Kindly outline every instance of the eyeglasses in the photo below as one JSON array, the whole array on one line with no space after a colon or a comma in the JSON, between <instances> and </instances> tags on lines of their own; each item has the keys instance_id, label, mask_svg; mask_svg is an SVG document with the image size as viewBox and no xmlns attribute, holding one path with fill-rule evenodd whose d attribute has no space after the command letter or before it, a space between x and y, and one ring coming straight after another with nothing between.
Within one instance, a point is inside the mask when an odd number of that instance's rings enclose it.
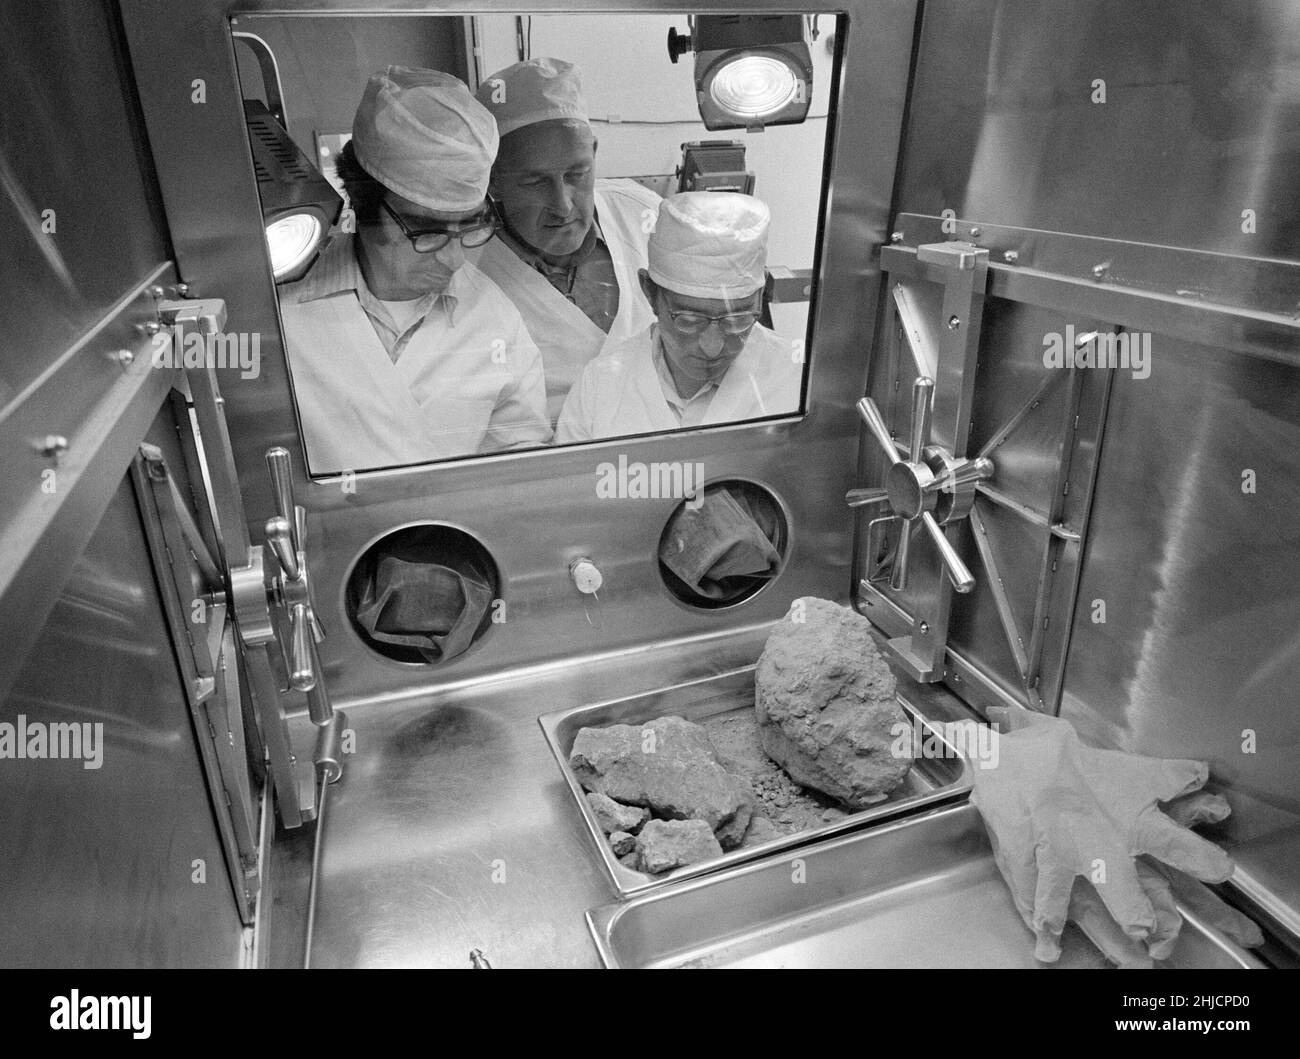
<instances>
[{"instance_id":1,"label":"eyeglasses","mask_svg":"<svg viewBox=\"0 0 1300 1059\"><path fill-rule=\"evenodd\" d=\"M760 314L755 312L726 314L714 316L688 310L678 311L668 310L676 331L685 335L699 335L707 329L710 323L715 323L724 334L735 336L743 335L750 331L758 321Z\"/></svg>"},{"instance_id":2,"label":"eyeglasses","mask_svg":"<svg viewBox=\"0 0 1300 1059\"><path fill-rule=\"evenodd\" d=\"M399 227L417 253L430 253L443 249L456 237L465 248L475 248L483 246L493 238L499 226L499 220L490 206L465 222L435 222L429 227L417 230L412 228L386 201L380 199L380 204Z\"/></svg>"}]
</instances>

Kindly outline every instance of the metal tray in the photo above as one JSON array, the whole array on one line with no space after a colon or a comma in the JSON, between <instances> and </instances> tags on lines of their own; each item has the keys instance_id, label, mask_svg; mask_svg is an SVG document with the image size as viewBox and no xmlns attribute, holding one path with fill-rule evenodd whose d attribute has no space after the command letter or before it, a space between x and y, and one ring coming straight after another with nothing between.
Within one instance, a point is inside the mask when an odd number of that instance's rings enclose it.
<instances>
[{"instance_id":1,"label":"metal tray","mask_svg":"<svg viewBox=\"0 0 1300 1059\"><path fill-rule=\"evenodd\" d=\"M917 759L903 785L886 800L822 826L778 838L656 876L628 869L616 859L567 761L578 731L583 727L642 723L661 716L674 715L699 723L722 714L754 708L754 665L726 673L634 696L540 716L539 721L577 805L598 848L607 873L620 895L634 894L857 829L871 823L967 795L972 785L971 766L934 725L901 693L897 699L911 721L920 724L942 742L950 756Z\"/></svg>"},{"instance_id":2,"label":"metal tray","mask_svg":"<svg viewBox=\"0 0 1300 1059\"><path fill-rule=\"evenodd\" d=\"M993 861L986 830L976 810L968 803L931 811L867 831L808 846L786 856L736 868L587 912L587 922L604 965L617 968L732 967L771 968L1072 968L1112 966L1080 931L1067 925L1059 963L1042 964L1033 959L1034 944ZM1264 966L1261 961L1179 907L1186 921L1172 956L1157 966L1188 968L1248 968Z\"/></svg>"}]
</instances>

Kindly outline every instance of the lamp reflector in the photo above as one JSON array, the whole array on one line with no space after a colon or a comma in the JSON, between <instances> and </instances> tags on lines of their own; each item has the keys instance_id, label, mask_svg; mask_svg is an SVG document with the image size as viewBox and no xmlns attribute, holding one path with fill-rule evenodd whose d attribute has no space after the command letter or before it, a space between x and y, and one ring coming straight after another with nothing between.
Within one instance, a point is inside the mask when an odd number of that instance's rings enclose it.
<instances>
[{"instance_id":1,"label":"lamp reflector","mask_svg":"<svg viewBox=\"0 0 1300 1059\"><path fill-rule=\"evenodd\" d=\"M314 253L325 231L318 216L310 212L283 214L266 225L266 236L274 279L280 280L306 262Z\"/></svg>"},{"instance_id":2,"label":"lamp reflector","mask_svg":"<svg viewBox=\"0 0 1300 1059\"><path fill-rule=\"evenodd\" d=\"M732 114L749 119L762 119L776 114L797 100L802 89L802 80L788 63L769 55L749 54L738 56L721 64L713 75L709 88L710 94L718 106Z\"/></svg>"}]
</instances>

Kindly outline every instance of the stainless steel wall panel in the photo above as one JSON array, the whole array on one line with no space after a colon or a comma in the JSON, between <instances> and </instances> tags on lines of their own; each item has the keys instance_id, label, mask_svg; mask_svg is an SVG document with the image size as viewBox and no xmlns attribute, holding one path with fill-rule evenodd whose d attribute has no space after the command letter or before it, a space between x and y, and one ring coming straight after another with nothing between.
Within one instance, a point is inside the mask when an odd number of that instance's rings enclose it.
<instances>
[{"instance_id":1,"label":"stainless steel wall panel","mask_svg":"<svg viewBox=\"0 0 1300 1059\"><path fill-rule=\"evenodd\" d=\"M1249 255L1294 257L1300 244L1300 205L1292 176L1300 165L1300 8L1288 0L1149 0L1138 6L1123 0L930 0L925 8L900 203L904 209L937 215L945 208L978 221ZM1243 231L1243 209L1255 211L1255 231ZM1104 81L1105 103L1093 102L1096 81Z\"/></svg>"},{"instance_id":2,"label":"stainless steel wall panel","mask_svg":"<svg viewBox=\"0 0 1300 1059\"><path fill-rule=\"evenodd\" d=\"M1300 714L1300 527L1300 371L1155 336L1154 371L1149 381L1116 376L1061 712L1092 738L1133 752L1207 759L1232 802L1238 794L1300 817L1297 718ZM1231 822L1234 836L1244 841L1277 824L1240 812ZM1090 620L1093 600L1106 603L1106 623ZM1246 728L1257 733L1257 752L1242 753ZM1243 492L1243 472L1255 472L1257 492Z\"/></svg>"},{"instance_id":3,"label":"stainless steel wall panel","mask_svg":"<svg viewBox=\"0 0 1300 1059\"><path fill-rule=\"evenodd\" d=\"M0 284L5 295L0 300L0 412L169 255L114 4L108 0L52 0L38 4L6 0L0 4L0 75L5 103L0 112Z\"/></svg>"},{"instance_id":4,"label":"stainless steel wall panel","mask_svg":"<svg viewBox=\"0 0 1300 1059\"><path fill-rule=\"evenodd\" d=\"M71 568L112 497L115 482L126 472L137 446L180 373L174 369L155 368L150 361L152 346L136 326L153 315L154 298L146 284L48 368L39 385L0 419L0 634L8 647L0 661L0 698L19 670ZM168 280L170 268L161 265L149 279ZM115 358L118 350L127 350L134 358L124 363Z\"/></svg>"},{"instance_id":5,"label":"stainless steel wall panel","mask_svg":"<svg viewBox=\"0 0 1300 1059\"><path fill-rule=\"evenodd\" d=\"M0 850L4 851L0 880L0 964L11 967L127 967L238 966L243 931L229 885L182 688L130 482L123 477L80 560L62 557L75 568L26 666L0 708L0 722L103 724L102 765L88 770L80 760L7 759L0 763ZM205 881L197 882L198 862L202 862Z\"/></svg>"}]
</instances>

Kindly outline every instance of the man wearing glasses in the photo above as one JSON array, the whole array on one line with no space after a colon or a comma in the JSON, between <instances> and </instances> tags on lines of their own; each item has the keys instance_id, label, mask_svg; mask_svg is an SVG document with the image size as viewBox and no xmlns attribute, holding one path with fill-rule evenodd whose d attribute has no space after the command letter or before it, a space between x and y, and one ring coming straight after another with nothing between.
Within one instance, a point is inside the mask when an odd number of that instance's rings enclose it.
<instances>
[{"instance_id":1,"label":"man wearing glasses","mask_svg":"<svg viewBox=\"0 0 1300 1059\"><path fill-rule=\"evenodd\" d=\"M393 66L371 77L354 121L353 136L337 163L356 220L356 234L337 237L306 278L282 290L281 311L311 473L380 468L548 443L551 436L540 356L515 308L497 286L466 261L465 251L491 240L498 222L484 198L499 139L494 120L457 78L439 72Z\"/></svg>"},{"instance_id":2,"label":"man wearing glasses","mask_svg":"<svg viewBox=\"0 0 1300 1059\"><path fill-rule=\"evenodd\" d=\"M612 343L586 367L566 402L555 430L558 444L739 421L795 411L799 405L803 361L793 345L759 324L770 214L766 205L751 196L728 192L686 192L663 200L648 248L648 268L640 271L641 286L657 317L650 327L622 343Z\"/></svg>"}]
</instances>

